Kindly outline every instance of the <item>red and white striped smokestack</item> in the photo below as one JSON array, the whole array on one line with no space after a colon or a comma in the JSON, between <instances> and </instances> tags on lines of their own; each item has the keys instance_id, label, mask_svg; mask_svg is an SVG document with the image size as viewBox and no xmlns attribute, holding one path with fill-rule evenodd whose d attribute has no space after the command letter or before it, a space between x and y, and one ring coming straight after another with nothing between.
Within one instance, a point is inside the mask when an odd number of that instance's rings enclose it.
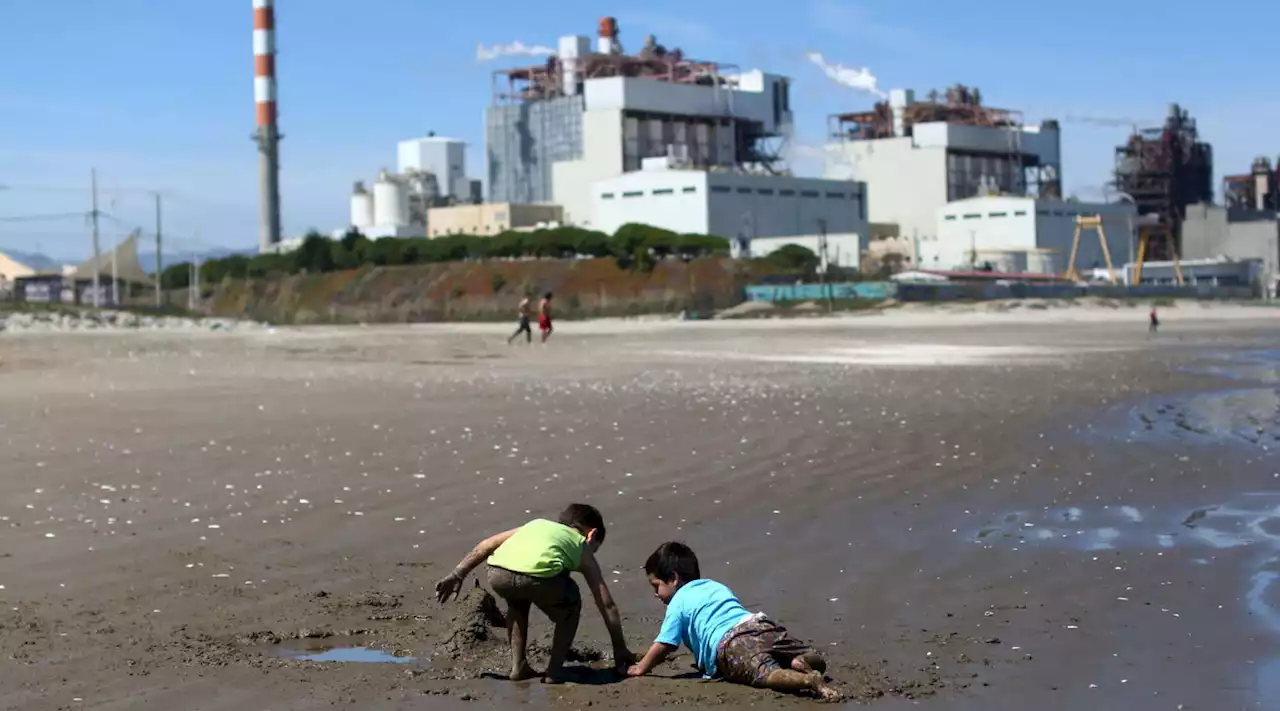
<instances>
[{"instance_id":1,"label":"red and white striped smokestack","mask_svg":"<svg viewBox=\"0 0 1280 711\"><path fill-rule=\"evenodd\" d=\"M257 126L260 130L276 124L275 31L273 0L253 0L254 16L253 42L255 63L254 80L254 91L257 114Z\"/></svg>"},{"instance_id":2,"label":"red and white striped smokestack","mask_svg":"<svg viewBox=\"0 0 1280 711\"><path fill-rule=\"evenodd\" d=\"M278 142L280 138L277 122L275 58L276 54L274 0L253 0L254 17L253 34L254 62L254 90L257 130L254 137L259 146L260 160L260 196L261 208L260 251L271 251L281 240L281 224L279 198L279 165Z\"/></svg>"}]
</instances>

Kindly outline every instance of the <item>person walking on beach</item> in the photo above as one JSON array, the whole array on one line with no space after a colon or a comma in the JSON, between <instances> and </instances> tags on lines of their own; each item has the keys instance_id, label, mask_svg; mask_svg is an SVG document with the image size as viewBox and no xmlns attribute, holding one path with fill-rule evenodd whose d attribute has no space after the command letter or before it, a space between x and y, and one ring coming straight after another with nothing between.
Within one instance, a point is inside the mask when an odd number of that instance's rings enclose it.
<instances>
[{"instance_id":1,"label":"person walking on beach","mask_svg":"<svg viewBox=\"0 0 1280 711\"><path fill-rule=\"evenodd\" d=\"M1157 333L1160 324L1156 307L1153 306L1149 315L1149 335L1154 335Z\"/></svg>"},{"instance_id":2,"label":"person walking on beach","mask_svg":"<svg viewBox=\"0 0 1280 711\"><path fill-rule=\"evenodd\" d=\"M526 337L526 342L531 344L532 340L532 334L530 322L531 318L531 305L529 296L524 296L520 302L518 308L518 328L508 339L509 345L523 333Z\"/></svg>"},{"instance_id":3,"label":"person walking on beach","mask_svg":"<svg viewBox=\"0 0 1280 711\"><path fill-rule=\"evenodd\" d=\"M540 303L539 308L538 321L541 334L541 343L545 344L547 340L553 331L551 304L553 296L552 292L546 292Z\"/></svg>"}]
</instances>

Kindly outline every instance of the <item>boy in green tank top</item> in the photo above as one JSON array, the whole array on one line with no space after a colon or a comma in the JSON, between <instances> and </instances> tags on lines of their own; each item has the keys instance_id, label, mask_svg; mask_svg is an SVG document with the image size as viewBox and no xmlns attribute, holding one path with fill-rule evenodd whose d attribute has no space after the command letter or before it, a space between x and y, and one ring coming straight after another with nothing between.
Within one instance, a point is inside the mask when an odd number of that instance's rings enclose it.
<instances>
[{"instance_id":1,"label":"boy in green tank top","mask_svg":"<svg viewBox=\"0 0 1280 711\"><path fill-rule=\"evenodd\" d=\"M555 625L549 661L543 680L551 684L563 681L563 666L577 630L582 603L578 586L569 575L573 572L582 573L611 636L615 663L621 673L633 659L623 636L619 611L611 596L594 555L605 539L605 527L600 512L591 505L571 504L560 514L558 522L536 519L518 528L494 535L479 543L436 587L437 599L442 603L458 593L466 576L482 562L488 561L488 580L494 592L508 603L506 616L512 659L510 677L514 682L538 676L527 662L526 650L530 607L536 605Z\"/></svg>"}]
</instances>

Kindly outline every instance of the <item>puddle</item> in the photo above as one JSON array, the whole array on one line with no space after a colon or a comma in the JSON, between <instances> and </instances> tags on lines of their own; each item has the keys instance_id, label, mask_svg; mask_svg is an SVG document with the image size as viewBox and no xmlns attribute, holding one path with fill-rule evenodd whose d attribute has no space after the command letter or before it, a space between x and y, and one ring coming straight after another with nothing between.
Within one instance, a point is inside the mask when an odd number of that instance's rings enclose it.
<instances>
[{"instance_id":1,"label":"puddle","mask_svg":"<svg viewBox=\"0 0 1280 711\"><path fill-rule=\"evenodd\" d=\"M298 661L361 663L392 663L403 664L415 662L415 658L408 656L398 656L392 652L363 645L349 638L327 638L323 639L309 639L275 645L266 652L270 655Z\"/></svg>"},{"instance_id":2,"label":"puddle","mask_svg":"<svg viewBox=\"0 0 1280 711\"><path fill-rule=\"evenodd\" d=\"M1280 352L1276 350L1254 350L1215 355L1179 370L1223 378L1225 387L1178 396L1156 397L1110 411L1094 429L1108 437L1130 442L1146 440L1167 443L1171 441L1212 444L1247 444L1268 449L1280 446Z\"/></svg>"}]
</instances>

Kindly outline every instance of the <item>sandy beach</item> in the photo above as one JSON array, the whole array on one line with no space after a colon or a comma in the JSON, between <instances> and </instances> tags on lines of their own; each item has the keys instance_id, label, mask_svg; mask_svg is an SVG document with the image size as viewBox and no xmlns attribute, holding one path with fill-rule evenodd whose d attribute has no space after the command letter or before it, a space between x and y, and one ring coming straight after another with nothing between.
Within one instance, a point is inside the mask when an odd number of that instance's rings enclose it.
<instances>
[{"instance_id":1,"label":"sandy beach","mask_svg":"<svg viewBox=\"0 0 1280 711\"><path fill-rule=\"evenodd\" d=\"M1148 336L1145 308L946 312L913 308L828 319L686 322L664 320L561 322L548 347L507 346L512 324L275 328L220 332L31 333L0 336L0 704L5 709L377 709L511 707L803 706L814 703L692 678L687 654L658 669L657 677L619 682L586 663L577 683L557 687L495 679L505 666L503 632L469 617L467 604L435 604L430 589L480 537L583 500L603 510L610 536L599 554L636 651L650 643L663 614L640 569L646 555L664 539L684 540L699 553L704 571L820 648L851 701L885 709L1263 709L1280 707L1280 566L1280 397L1280 308L1182 305L1162 310L1162 332ZM386 652L400 663L316 662L292 658L331 647L363 647ZM599 617L588 602L577 648L588 663L609 646ZM532 636L544 656L550 625L535 614Z\"/></svg>"}]
</instances>

